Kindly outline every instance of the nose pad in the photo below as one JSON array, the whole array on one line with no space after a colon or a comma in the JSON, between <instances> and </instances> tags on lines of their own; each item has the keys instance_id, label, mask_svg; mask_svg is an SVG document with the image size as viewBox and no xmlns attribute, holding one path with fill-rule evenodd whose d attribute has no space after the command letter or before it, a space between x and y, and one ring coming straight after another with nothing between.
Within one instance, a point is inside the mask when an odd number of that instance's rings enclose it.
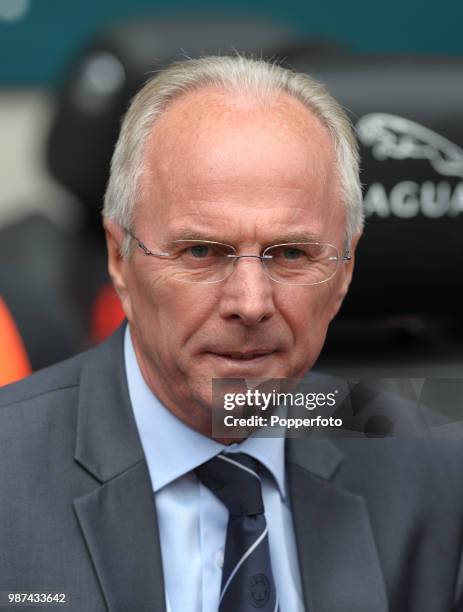
<instances>
[{"instance_id":1,"label":"nose pad","mask_svg":"<svg viewBox=\"0 0 463 612\"><path fill-rule=\"evenodd\" d=\"M266 280L271 280L265 267L264 261L262 256L254 255L240 255L233 259L233 264L228 276L234 275L237 273L238 267L240 263L240 260L244 259L251 260L258 260L258 264L260 265L261 271Z\"/></svg>"}]
</instances>

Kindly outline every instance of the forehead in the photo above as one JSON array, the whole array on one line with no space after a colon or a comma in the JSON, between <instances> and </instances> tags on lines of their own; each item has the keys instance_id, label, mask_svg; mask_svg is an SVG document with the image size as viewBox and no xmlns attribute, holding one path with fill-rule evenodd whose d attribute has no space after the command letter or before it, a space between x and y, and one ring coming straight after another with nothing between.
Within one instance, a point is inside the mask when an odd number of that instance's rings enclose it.
<instances>
[{"instance_id":1,"label":"forehead","mask_svg":"<svg viewBox=\"0 0 463 612\"><path fill-rule=\"evenodd\" d=\"M142 207L144 214L160 216L166 225L189 216L218 219L232 210L237 213L258 217L264 222L277 208L286 213L279 220L296 219L301 211L312 210L313 216L326 216L331 205L338 201L338 184L334 151L329 133L316 116L299 101L282 92L260 100L248 93L231 93L215 88L206 88L185 95L171 104L155 123L146 143L142 184Z\"/></svg>"}]
</instances>

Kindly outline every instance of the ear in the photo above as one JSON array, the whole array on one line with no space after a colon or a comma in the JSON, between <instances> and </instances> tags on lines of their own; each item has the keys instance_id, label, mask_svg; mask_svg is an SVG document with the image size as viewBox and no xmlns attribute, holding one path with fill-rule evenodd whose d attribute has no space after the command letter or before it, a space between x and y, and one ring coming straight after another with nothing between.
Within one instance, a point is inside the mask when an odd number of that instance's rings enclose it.
<instances>
[{"instance_id":1,"label":"ear","mask_svg":"<svg viewBox=\"0 0 463 612\"><path fill-rule=\"evenodd\" d=\"M122 247L125 236L124 230L115 222L105 219L103 223L105 232L108 255L108 271L115 289L120 299L124 311L128 319L131 320L131 310L130 295L127 284L127 279L128 273L127 266L128 258L124 258L121 254Z\"/></svg>"},{"instance_id":2,"label":"ear","mask_svg":"<svg viewBox=\"0 0 463 612\"><path fill-rule=\"evenodd\" d=\"M352 239L350 256L351 254L351 259L347 262L343 263L341 269L337 272L340 274L339 285L336 292L330 319L331 320L336 316L348 291L352 278L355 259L355 254L358 242L362 234L359 234Z\"/></svg>"}]
</instances>

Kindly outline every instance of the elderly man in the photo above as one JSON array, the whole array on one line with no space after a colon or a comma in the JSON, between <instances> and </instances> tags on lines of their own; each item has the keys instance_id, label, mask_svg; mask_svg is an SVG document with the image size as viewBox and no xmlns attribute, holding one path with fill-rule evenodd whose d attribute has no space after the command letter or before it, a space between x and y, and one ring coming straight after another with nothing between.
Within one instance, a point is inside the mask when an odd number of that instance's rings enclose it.
<instances>
[{"instance_id":1,"label":"elderly man","mask_svg":"<svg viewBox=\"0 0 463 612\"><path fill-rule=\"evenodd\" d=\"M19 606L17 593L64 597L71 610L206 612L282 611L351 612L445 612L462 609L459 573L462 524L461 448L404 441L289 439L252 435L238 443L212 435L212 379L302 378L320 354L330 320L337 314L351 280L355 247L363 225L355 139L342 109L318 82L265 62L236 57L210 57L172 65L147 83L135 98L124 121L112 163L104 210L110 273L129 322L105 344L4 390L1 396L0 588L4 602Z\"/></svg>"}]
</instances>

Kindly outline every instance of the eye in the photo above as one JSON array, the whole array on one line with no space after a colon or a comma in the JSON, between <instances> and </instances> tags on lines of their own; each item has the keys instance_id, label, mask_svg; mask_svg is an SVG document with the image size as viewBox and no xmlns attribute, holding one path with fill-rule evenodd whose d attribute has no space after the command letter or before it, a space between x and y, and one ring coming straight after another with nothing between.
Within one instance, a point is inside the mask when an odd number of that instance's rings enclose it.
<instances>
[{"instance_id":1,"label":"eye","mask_svg":"<svg viewBox=\"0 0 463 612\"><path fill-rule=\"evenodd\" d=\"M281 253L278 253L279 256L289 260L294 260L302 258L305 254L302 250L294 247L288 247L281 249Z\"/></svg>"},{"instance_id":2,"label":"eye","mask_svg":"<svg viewBox=\"0 0 463 612\"><path fill-rule=\"evenodd\" d=\"M194 263L197 265L201 263L204 264L212 264L227 258L225 256L234 250L230 247L216 243L191 242L183 241L178 241L176 244L178 256L183 260L191 265Z\"/></svg>"},{"instance_id":3,"label":"eye","mask_svg":"<svg viewBox=\"0 0 463 612\"><path fill-rule=\"evenodd\" d=\"M203 258L207 257L210 253L210 249L211 250L209 246L204 244L195 244L197 245L193 245L186 250L195 258Z\"/></svg>"},{"instance_id":4,"label":"eye","mask_svg":"<svg viewBox=\"0 0 463 612\"><path fill-rule=\"evenodd\" d=\"M269 250L269 254L271 254L273 259L275 263L283 265L296 264L300 264L306 262L308 255L305 249L295 245L282 245L273 248Z\"/></svg>"}]
</instances>

